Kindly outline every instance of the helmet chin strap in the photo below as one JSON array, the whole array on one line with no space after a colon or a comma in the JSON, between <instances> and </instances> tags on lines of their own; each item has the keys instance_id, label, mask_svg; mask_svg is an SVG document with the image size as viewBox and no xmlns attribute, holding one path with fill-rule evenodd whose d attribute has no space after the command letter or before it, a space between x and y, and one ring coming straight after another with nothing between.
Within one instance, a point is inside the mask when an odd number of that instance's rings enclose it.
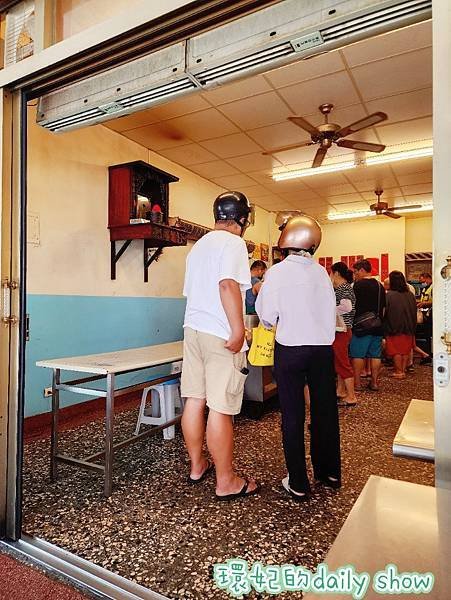
<instances>
[{"instance_id":1,"label":"helmet chin strap","mask_svg":"<svg viewBox=\"0 0 451 600\"><path fill-rule=\"evenodd\" d=\"M247 218L245 217L241 217L241 219L245 218L245 222L243 223L239 222L241 221L237 219L235 219L235 221L239 226L241 230L240 235L240 237L243 237L246 226Z\"/></svg>"}]
</instances>

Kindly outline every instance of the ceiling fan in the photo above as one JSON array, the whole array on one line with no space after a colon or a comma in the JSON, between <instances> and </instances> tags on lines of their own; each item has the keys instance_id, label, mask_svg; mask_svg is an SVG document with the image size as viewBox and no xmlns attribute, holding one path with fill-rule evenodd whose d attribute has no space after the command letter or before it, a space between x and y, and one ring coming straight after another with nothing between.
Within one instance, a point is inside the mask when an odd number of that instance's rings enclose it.
<instances>
[{"instance_id":1,"label":"ceiling fan","mask_svg":"<svg viewBox=\"0 0 451 600\"><path fill-rule=\"evenodd\" d=\"M407 207L389 207L387 202L381 201L380 198L383 192L383 189L376 189L375 192L378 201L370 206L370 210L374 211L376 215L384 215L393 218L397 219L402 216L395 213L396 210L401 210ZM422 208L422 205L409 205L408 208L413 209Z\"/></svg>"},{"instance_id":2,"label":"ceiling fan","mask_svg":"<svg viewBox=\"0 0 451 600\"><path fill-rule=\"evenodd\" d=\"M328 150L334 142L337 146L358 150L374 152L380 152L385 149L385 145L373 143L342 139L351 134L381 122L388 118L387 114L380 112L376 112L345 127L339 125L334 123L329 123L328 116L333 108L333 104L327 103L319 105L319 111L325 116L325 122L317 127L315 127L302 117L288 117L288 120L310 133L311 141L284 146L263 152L262 155L270 155L283 151L311 145L319 145L311 167L314 168L319 167L322 163Z\"/></svg>"}]
</instances>

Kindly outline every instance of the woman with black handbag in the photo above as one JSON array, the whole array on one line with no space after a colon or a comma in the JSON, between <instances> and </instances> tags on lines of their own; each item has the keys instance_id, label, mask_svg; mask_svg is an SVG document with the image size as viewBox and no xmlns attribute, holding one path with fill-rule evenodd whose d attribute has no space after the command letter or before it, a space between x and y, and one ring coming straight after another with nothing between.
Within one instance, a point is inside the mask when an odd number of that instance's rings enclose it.
<instances>
[{"instance_id":1,"label":"woman with black handbag","mask_svg":"<svg viewBox=\"0 0 451 600\"><path fill-rule=\"evenodd\" d=\"M372 267L368 260L361 260L353 265L355 283L353 287L356 299L356 312L353 327L353 333L350 345L350 355L353 360L355 387L356 391L362 390L360 377L367 357L370 359L371 369L371 379L368 390L379 391L378 380L381 364L383 329L382 322L386 301L384 287L371 275Z\"/></svg>"}]
</instances>

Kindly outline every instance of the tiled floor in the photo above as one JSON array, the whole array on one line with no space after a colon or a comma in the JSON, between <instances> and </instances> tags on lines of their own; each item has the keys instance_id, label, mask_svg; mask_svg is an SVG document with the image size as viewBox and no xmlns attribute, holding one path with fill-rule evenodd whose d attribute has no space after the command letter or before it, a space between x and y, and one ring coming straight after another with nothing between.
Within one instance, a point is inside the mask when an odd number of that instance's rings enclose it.
<instances>
[{"instance_id":1,"label":"tiled floor","mask_svg":"<svg viewBox=\"0 0 451 600\"><path fill-rule=\"evenodd\" d=\"M259 423L240 417L236 422L236 465L240 472L255 476L265 483L261 495L229 503L219 503L215 500L213 476L200 486L186 486L187 464L180 432L173 441L163 441L161 434L118 453L114 479L114 494L108 499L103 498L99 475L62 466L59 482L50 485L48 478L49 440L34 441L25 448L24 531L57 544L70 551L172 598L226 598L225 594L215 587L211 577L213 565L228 558L237 557L265 563L295 563L312 569L323 559L369 476L375 474L429 485L433 485L433 465L393 458L391 448L393 439L411 398L432 399L431 367L419 367L404 383L382 376L380 393L364 392L358 407L340 409L342 437L343 487L338 492L318 486L309 504L296 505L281 488L280 482L285 473L280 431L280 417L277 411L269 412ZM103 422L85 424L62 435L62 447L79 456L101 449L100 433ZM116 437L127 437L134 428L137 411L117 415Z\"/></svg>"}]
</instances>

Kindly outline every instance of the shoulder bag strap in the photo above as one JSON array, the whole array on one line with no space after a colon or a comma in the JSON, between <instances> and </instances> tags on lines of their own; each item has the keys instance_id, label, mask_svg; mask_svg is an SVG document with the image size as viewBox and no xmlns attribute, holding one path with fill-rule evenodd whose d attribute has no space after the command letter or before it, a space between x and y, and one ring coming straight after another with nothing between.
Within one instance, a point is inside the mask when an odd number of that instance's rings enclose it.
<instances>
[{"instance_id":1,"label":"shoulder bag strap","mask_svg":"<svg viewBox=\"0 0 451 600\"><path fill-rule=\"evenodd\" d=\"M380 317L380 307L381 291L381 287L380 283L376 280L375 280L378 287L378 301L377 316Z\"/></svg>"}]
</instances>

